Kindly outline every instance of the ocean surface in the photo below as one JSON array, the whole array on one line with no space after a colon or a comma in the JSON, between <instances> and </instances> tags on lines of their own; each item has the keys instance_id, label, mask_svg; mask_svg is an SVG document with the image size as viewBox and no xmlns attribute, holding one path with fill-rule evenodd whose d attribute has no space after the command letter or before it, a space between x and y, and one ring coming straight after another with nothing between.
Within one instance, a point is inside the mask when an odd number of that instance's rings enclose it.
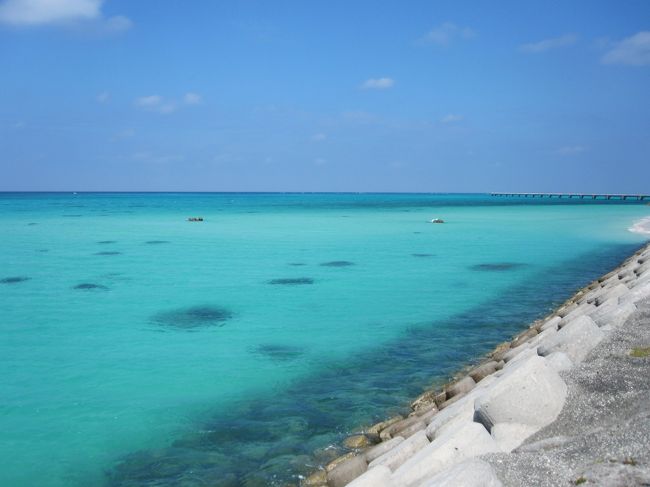
<instances>
[{"instance_id":1,"label":"ocean surface","mask_svg":"<svg viewBox=\"0 0 650 487\"><path fill-rule=\"evenodd\" d=\"M241 486L283 485L342 452L336 446L347 434L401 410L425 387L443 380L569 297L578 288L617 265L650 237L627 230L650 214L650 207L640 203L494 198L484 195L409 194L202 194L0 193L0 485L13 487L144 486ZM203 216L204 222L187 222L189 216ZM438 216L445 224L427 223Z\"/></svg>"}]
</instances>

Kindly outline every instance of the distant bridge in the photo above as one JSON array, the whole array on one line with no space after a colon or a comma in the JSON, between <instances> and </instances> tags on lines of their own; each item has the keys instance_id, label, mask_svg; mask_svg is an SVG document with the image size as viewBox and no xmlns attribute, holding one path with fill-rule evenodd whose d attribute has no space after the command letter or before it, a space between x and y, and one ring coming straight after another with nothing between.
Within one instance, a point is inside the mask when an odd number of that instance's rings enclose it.
<instances>
[{"instance_id":1,"label":"distant bridge","mask_svg":"<svg viewBox=\"0 0 650 487\"><path fill-rule=\"evenodd\" d=\"M605 200L633 200L642 201L647 199L650 200L650 195L636 194L602 194L580 193L515 193L493 192L490 196L501 197L513 197L536 198L580 199Z\"/></svg>"}]
</instances>

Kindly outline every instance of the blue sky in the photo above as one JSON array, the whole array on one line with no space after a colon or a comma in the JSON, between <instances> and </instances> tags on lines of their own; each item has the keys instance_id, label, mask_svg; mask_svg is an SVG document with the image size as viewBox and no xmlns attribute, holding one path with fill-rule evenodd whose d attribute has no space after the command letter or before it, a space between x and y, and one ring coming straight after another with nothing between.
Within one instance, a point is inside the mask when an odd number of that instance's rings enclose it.
<instances>
[{"instance_id":1,"label":"blue sky","mask_svg":"<svg viewBox=\"0 0 650 487\"><path fill-rule=\"evenodd\" d=\"M0 0L0 190L367 191L539 191L650 192L650 1L323 1Z\"/></svg>"}]
</instances>

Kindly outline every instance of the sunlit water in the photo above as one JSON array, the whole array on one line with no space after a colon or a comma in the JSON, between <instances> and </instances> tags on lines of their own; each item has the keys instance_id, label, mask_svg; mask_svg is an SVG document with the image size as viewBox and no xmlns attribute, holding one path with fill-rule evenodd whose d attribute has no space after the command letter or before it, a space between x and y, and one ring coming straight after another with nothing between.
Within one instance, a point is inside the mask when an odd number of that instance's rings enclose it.
<instances>
[{"instance_id":1,"label":"sunlit water","mask_svg":"<svg viewBox=\"0 0 650 487\"><path fill-rule=\"evenodd\" d=\"M284 482L341 452L327 448L358 427L400 410L425 386L439 382L569 296L577 288L615 266L649 237L627 230L650 212L645 204L507 200L474 195L235 194L0 194L0 484L15 487L265 485ZM437 216L447 220L443 225L426 223ZM187 216L203 216L204 222L186 222Z\"/></svg>"}]
</instances>

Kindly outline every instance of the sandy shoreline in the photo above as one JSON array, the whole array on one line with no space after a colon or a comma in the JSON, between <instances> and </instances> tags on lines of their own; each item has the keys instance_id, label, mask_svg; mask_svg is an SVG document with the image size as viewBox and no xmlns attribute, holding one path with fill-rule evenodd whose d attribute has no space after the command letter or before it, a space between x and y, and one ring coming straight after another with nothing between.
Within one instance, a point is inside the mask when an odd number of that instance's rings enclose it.
<instances>
[{"instance_id":1,"label":"sandy shoreline","mask_svg":"<svg viewBox=\"0 0 650 487\"><path fill-rule=\"evenodd\" d=\"M350 484L356 487L408 487L420 485L502 485L490 465L477 460L457 471L452 468L456 465L471 462L474 457L491 452L511 452L532 435L555 420L562 410L567 396L567 385L559 375L578 366L593 348L606 339L637 310L636 304L650 294L650 244L643 247L617 268L579 291L546 318L537 321L510 341L500 345L476 367L462 371L455 381L438 390L427 390L411 404L412 411L407 417L397 416L372 426L345 440L344 445L349 451L303 481L302 485L340 487ZM630 231L650 234L650 217L634 223ZM475 478L467 477L467 472L474 472ZM473 483L477 478L483 483Z\"/></svg>"}]
</instances>

